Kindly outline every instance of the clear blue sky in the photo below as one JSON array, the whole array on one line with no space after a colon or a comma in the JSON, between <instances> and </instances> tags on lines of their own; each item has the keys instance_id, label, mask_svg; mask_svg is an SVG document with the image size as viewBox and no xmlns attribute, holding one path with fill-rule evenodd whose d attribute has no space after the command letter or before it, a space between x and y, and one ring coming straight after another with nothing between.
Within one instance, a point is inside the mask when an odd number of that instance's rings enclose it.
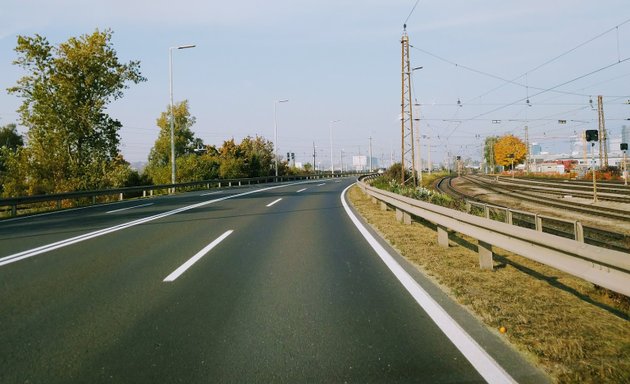
<instances>
[{"instance_id":1,"label":"clear blue sky","mask_svg":"<svg viewBox=\"0 0 630 384\"><path fill-rule=\"evenodd\" d=\"M403 24L416 0L211 1L115 0L99 2L79 0L2 0L0 7L0 125L16 122L19 99L5 92L22 74L12 63L17 35L42 34L55 44L72 37L110 27L114 31L113 44L122 61L139 60L148 82L131 86L123 98L110 105L109 113L123 123L121 151L129 161L145 161L158 133L155 120L168 104L168 47L184 44L197 44L196 48L174 52L174 100L188 99L197 122L192 130L207 143L220 145L223 140L259 134L273 140L273 100L288 98L290 103L278 105L279 153L295 152L298 161L311 161L313 141L324 167L330 160L329 121L342 120L333 126L335 162L343 148L347 160L351 154L367 153L368 137L373 137L374 156L389 159L392 148L398 160L400 149L400 40ZM597 113L589 107L589 96L604 95L607 126L613 137L618 136L630 113L630 60L618 63L630 54L630 0L547 0L511 1L421 0L408 21L408 32L412 46L412 65L425 67L414 74L414 94L421 106L421 134L432 137L432 160L437 163L448 152L479 159L481 141L487 135L512 133L523 137L523 126L529 125L531 141L541 142L543 148L568 152L568 135L597 127ZM612 31L536 70L538 66L618 25ZM610 65L610 67L555 89L568 93L540 92ZM508 84L498 78L513 80L522 85ZM529 95L531 108L522 100Z\"/></svg>"}]
</instances>

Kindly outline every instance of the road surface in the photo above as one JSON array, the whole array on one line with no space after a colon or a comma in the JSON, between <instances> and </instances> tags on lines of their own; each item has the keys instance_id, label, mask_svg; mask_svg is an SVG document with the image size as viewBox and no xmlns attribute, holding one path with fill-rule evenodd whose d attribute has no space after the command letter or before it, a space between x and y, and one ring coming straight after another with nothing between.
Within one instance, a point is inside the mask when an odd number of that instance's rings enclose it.
<instances>
[{"instance_id":1,"label":"road surface","mask_svg":"<svg viewBox=\"0 0 630 384\"><path fill-rule=\"evenodd\" d=\"M0 383L174 383L315 382L319 383L420 382L434 383L534 381L537 377L521 360L498 364L492 353L505 357L504 351L462 351L405 287L361 233L343 206L341 194L353 179L332 180L185 194L132 201L1 222L0 227ZM506 373L500 364L515 367L516 372Z\"/></svg>"}]
</instances>

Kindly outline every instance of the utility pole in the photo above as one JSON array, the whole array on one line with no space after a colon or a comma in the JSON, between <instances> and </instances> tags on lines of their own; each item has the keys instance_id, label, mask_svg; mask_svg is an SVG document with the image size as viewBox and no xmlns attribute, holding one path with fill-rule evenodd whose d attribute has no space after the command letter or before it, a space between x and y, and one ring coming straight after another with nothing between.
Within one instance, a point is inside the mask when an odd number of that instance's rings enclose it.
<instances>
[{"instance_id":1,"label":"utility pole","mask_svg":"<svg viewBox=\"0 0 630 384\"><path fill-rule=\"evenodd\" d=\"M316 150L315 143L313 140L313 169L316 174L317 167L316 169Z\"/></svg>"},{"instance_id":2,"label":"utility pole","mask_svg":"<svg viewBox=\"0 0 630 384\"><path fill-rule=\"evenodd\" d=\"M401 181L403 185L408 184L415 186L417 185L414 153L412 100L411 83L411 77L412 69L410 65L409 50L409 39L406 30L406 25L405 23L403 35L401 39L401 169L402 172ZM411 171L410 178L406 177L408 166Z\"/></svg>"},{"instance_id":3,"label":"utility pole","mask_svg":"<svg viewBox=\"0 0 630 384\"><path fill-rule=\"evenodd\" d=\"M599 95L598 98L598 110L599 132L599 146L600 154L599 152L600 162L600 166L607 169L608 165L607 137L605 125L603 106L603 96Z\"/></svg>"},{"instance_id":4,"label":"utility pole","mask_svg":"<svg viewBox=\"0 0 630 384\"><path fill-rule=\"evenodd\" d=\"M525 126L525 134L526 154L526 167L525 165L526 174L529 174L529 172L530 156L529 143L528 126Z\"/></svg>"},{"instance_id":5,"label":"utility pole","mask_svg":"<svg viewBox=\"0 0 630 384\"><path fill-rule=\"evenodd\" d=\"M369 140L369 171L371 172L373 171L372 156L372 138L370 135Z\"/></svg>"}]
</instances>

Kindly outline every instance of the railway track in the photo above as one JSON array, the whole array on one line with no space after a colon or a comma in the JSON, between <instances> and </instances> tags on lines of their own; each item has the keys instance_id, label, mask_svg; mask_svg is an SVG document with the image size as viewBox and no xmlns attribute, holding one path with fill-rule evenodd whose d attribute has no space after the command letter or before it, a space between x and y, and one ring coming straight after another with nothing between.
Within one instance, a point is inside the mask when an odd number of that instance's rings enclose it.
<instances>
[{"instance_id":1,"label":"railway track","mask_svg":"<svg viewBox=\"0 0 630 384\"><path fill-rule=\"evenodd\" d=\"M565 180L549 180L512 178L506 177L499 177L499 179L489 176L483 176L476 175L475 178L497 183L501 185L506 185L517 186L521 189L549 194L559 196L569 195L576 197L589 199L593 199L593 186L592 182L585 181ZM597 182L597 192L598 200L625 203L630 203L630 188L619 183L601 182Z\"/></svg>"},{"instance_id":2,"label":"railway track","mask_svg":"<svg viewBox=\"0 0 630 384\"><path fill-rule=\"evenodd\" d=\"M526 186L506 184L498 186L494 179L484 178L474 178L466 175L466 180L482 188L498 194L558 209L568 210L618 220L630 220L630 212L604 207L594 207L586 205L578 205L572 202L558 202L548 199L542 199L540 190L527 190ZM630 252L630 236L589 226L584 226L584 241L589 244L625 252ZM463 199L476 202L485 203L479 196L471 196L460 191L451 184L454 177L444 177L434 182L434 189L457 199ZM554 223L554 219L548 219L543 228L544 232L567 238L574 238L573 230L561 218ZM513 224L527 228L535 228L536 224L532 214L528 216L514 216ZM510 207L494 205L499 208L505 209ZM561 185L566 189L566 183Z\"/></svg>"},{"instance_id":3,"label":"railway track","mask_svg":"<svg viewBox=\"0 0 630 384\"><path fill-rule=\"evenodd\" d=\"M493 178L474 176L465 176L464 179L484 189L500 194L505 195L525 201L561 209L573 211L600 217L604 217L612 219L630 221L630 211L616 208L580 203L576 201L560 201L549 198L545 198L542 194L550 194L554 196L565 196L579 197L580 192L575 192L570 189L558 189L554 190L546 189L542 190L537 187L531 187L522 184L508 183L502 181L498 182ZM624 200L619 202L630 203L630 196ZM586 197L592 199L592 193Z\"/></svg>"}]
</instances>

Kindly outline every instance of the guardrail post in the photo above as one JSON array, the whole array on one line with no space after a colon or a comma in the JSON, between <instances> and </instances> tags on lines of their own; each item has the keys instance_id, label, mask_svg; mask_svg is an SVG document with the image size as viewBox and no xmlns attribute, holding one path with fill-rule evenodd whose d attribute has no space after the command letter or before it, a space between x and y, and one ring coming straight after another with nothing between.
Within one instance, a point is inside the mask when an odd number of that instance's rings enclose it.
<instances>
[{"instance_id":1,"label":"guardrail post","mask_svg":"<svg viewBox=\"0 0 630 384\"><path fill-rule=\"evenodd\" d=\"M56 205L56 209L59 210L61 209L61 200L57 200Z\"/></svg>"},{"instance_id":2,"label":"guardrail post","mask_svg":"<svg viewBox=\"0 0 630 384\"><path fill-rule=\"evenodd\" d=\"M220 181L218 184L218 188L221 188L222 184Z\"/></svg>"},{"instance_id":3,"label":"guardrail post","mask_svg":"<svg viewBox=\"0 0 630 384\"><path fill-rule=\"evenodd\" d=\"M396 208L396 219L398 222L402 222L403 220L403 211L398 208Z\"/></svg>"},{"instance_id":4,"label":"guardrail post","mask_svg":"<svg viewBox=\"0 0 630 384\"><path fill-rule=\"evenodd\" d=\"M241 185L241 181L240 180L238 184L240 188Z\"/></svg>"},{"instance_id":5,"label":"guardrail post","mask_svg":"<svg viewBox=\"0 0 630 384\"><path fill-rule=\"evenodd\" d=\"M373 202L371 203L377 204L378 202L378 200L374 197L372 197L371 201Z\"/></svg>"},{"instance_id":6,"label":"guardrail post","mask_svg":"<svg viewBox=\"0 0 630 384\"><path fill-rule=\"evenodd\" d=\"M13 217L17 216L17 204L13 204L11 207L11 216Z\"/></svg>"},{"instance_id":7,"label":"guardrail post","mask_svg":"<svg viewBox=\"0 0 630 384\"><path fill-rule=\"evenodd\" d=\"M465 202L465 207L466 213L470 213L472 209L472 206L470 202L468 201Z\"/></svg>"},{"instance_id":8,"label":"guardrail post","mask_svg":"<svg viewBox=\"0 0 630 384\"><path fill-rule=\"evenodd\" d=\"M535 214L534 219L535 217L535 222L536 230L540 232L544 231L543 230L542 218L537 214Z\"/></svg>"},{"instance_id":9,"label":"guardrail post","mask_svg":"<svg viewBox=\"0 0 630 384\"><path fill-rule=\"evenodd\" d=\"M381 201L380 204L380 209L383 211L387 211L387 205L386 203Z\"/></svg>"},{"instance_id":10,"label":"guardrail post","mask_svg":"<svg viewBox=\"0 0 630 384\"><path fill-rule=\"evenodd\" d=\"M153 197L154 191L152 188L150 191L150 197Z\"/></svg>"},{"instance_id":11,"label":"guardrail post","mask_svg":"<svg viewBox=\"0 0 630 384\"><path fill-rule=\"evenodd\" d=\"M147 195L146 190L143 190L143 198L146 198Z\"/></svg>"},{"instance_id":12,"label":"guardrail post","mask_svg":"<svg viewBox=\"0 0 630 384\"><path fill-rule=\"evenodd\" d=\"M489 208L487 204L484 204L484 213L486 218L489 219L490 219L490 212Z\"/></svg>"},{"instance_id":13,"label":"guardrail post","mask_svg":"<svg viewBox=\"0 0 630 384\"><path fill-rule=\"evenodd\" d=\"M511 210L506 208L506 215L505 222L508 224L512 225L513 221L513 217L512 212Z\"/></svg>"},{"instance_id":14,"label":"guardrail post","mask_svg":"<svg viewBox=\"0 0 630 384\"><path fill-rule=\"evenodd\" d=\"M95 205L96 203L96 196L92 196L92 204Z\"/></svg>"},{"instance_id":15,"label":"guardrail post","mask_svg":"<svg viewBox=\"0 0 630 384\"><path fill-rule=\"evenodd\" d=\"M125 200L124 199L122 191L119 195L119 200L121 201Z\"/></svg>"},{"instance_id":16,"label":"guardrail post","mask_svg":"<svg viewBox=\"0 0 630 384\"><path fill-rule=\"evenodd\" d=\"M231 180L228 184L228 187L232 187L232 183Z\"/></svg>"},{"instance_id":17,"label":"guardrail post","mask_svg":"<svg viewBox=\"0 0 630 384\"><path fill-rule=\"evenodd\" d=\"M582 223L579 221L575 221L574 228L575 240L579 242L584 243L584 231Z\"/></svg>"},{"instance_id":18,"label":"guardrail post","mask_svg":"<svg viewBox=\"0 0 630 384\"><path fill-rule=\"evenodd\" d=\"M438 225L437 228L438 241L438 245L444 248L448 248L449 246L448 235L447 228L443 226Z\"/></svg>"},{"instance_id":19,"label":"guardrail post","mask_svg":"<svg viewBox=\"0 0 630 384\"><path fill-rule=\"evenodd\" d=\"M412 221L411 219L411 215L408 213L403 211L403 223L407 225L411 225Z\"/></svg>"},{"instance_id":20,"label":"guardrail post","mask_svg":"<svg viewBox=\"0 0 630 384\"><path fill-rule=\"evenodd\" d=\"M478 241L478 246L479 260L480 268L482 269L493 270L493 260L492 245L482 241Z\"/></svg>"}]
</instances>

